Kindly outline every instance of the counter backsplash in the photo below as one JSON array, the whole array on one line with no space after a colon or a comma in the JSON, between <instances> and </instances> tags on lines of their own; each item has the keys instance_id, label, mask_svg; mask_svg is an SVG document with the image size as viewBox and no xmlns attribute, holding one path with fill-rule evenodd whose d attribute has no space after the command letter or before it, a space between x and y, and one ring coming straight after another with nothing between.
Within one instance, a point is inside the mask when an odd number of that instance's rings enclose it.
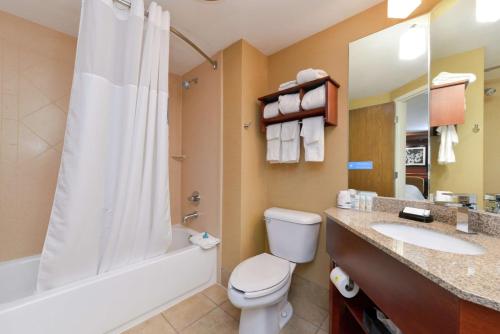
<instances>
[{"instance_id":1,"label":"counter backsplash","mask_svg":"<svg viewBox=\"0 0 500 334\"><path fill-rule=\"evenodd\" d=\"M398 213L406 206L431 210L431 214L433 215L435 220L452 225L456 225L457 213L457 209L441 206L428 201L412 201L386 197L375 197L373 204L373 210L376 211L394 213ZM469 228L475 231L494 236L500 237L500 214L493 214L482 211L477 211L473 210L470 215Z\"/></svg>"}]
</instances>

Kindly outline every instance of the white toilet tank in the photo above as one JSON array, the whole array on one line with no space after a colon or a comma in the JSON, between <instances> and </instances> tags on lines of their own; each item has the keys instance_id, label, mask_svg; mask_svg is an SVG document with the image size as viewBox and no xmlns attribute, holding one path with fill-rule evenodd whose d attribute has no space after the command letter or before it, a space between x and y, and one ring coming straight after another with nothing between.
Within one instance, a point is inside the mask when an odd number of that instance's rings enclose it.
<instances>
[{"instance_id":1,"label":"white toilet tank","mask_svg":"<svg viewBox=\"0 0 500 334\"><path fill-rule=\"evenodd\" d=\"M295 263L304 263L313 261L317 247L320 225L322 220L321 216L317 214L286 209L280 208L269 208L264 213L268 238L271 254Z\"/></svg>"}]
</instances>

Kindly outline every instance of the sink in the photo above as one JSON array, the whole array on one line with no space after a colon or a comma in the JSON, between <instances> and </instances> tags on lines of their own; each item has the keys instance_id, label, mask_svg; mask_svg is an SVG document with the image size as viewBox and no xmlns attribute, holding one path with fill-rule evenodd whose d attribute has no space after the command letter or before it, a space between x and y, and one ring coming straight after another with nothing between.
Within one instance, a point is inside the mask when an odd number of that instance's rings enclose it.
<instances>
[{"instance_id":1,"label":"sink","mask_svg":"<svg viewBox=\"0 0 500 334\"><path fill-rule=\"evenodd\" d=\"M483 247L471 242L456 238L447 234L435 231L429 229L416 227L393 223L377 223L370 226L376 231L388 237L421 247L451 253L467 255L480 255L486 251Z\"/></svg>"}]
</instances>

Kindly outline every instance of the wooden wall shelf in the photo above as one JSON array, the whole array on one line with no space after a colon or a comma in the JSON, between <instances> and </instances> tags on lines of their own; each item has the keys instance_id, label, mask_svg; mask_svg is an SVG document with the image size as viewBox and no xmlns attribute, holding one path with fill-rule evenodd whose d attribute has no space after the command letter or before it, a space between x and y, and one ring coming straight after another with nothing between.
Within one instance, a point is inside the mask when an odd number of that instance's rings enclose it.
<instances>
[{"instance_id":1,"label":"wooden wall shelf","mask_svg":"<svg viewBox=\"0 0 500 334\"><path fill-rule=\"evenodd\" d=\"M450 125L465 124L465 94L468 83L468 81L460 81L452 83L434 86L431 87L430 104L430 127L436 127L446 125Z\"/></svg>"},{"instance_id":2,"label":"wooden wall shelf","mask_svg":"<svg viewBox=\"0 0 500 334\"><path fill-rule=\"evenodd\" d=\"M323 78L312 81L284 90L273 93L259 98L260 104L261 131L265 133L266 126L272 124L280 123L289 121L300 120L310 117L321 116L325 116L325 126L337 126L338 108L338 88L341 86L335 81L329 77L325 77ZM311 110L303 110L301 106L299 112L284 115L280 114L280 115L272 118L264 119L263 114L264 108L266 104L278 101L280 95L294 94L299 93L302 102L303 96L309 91L321 86L325 84L326 103L325 107Z\"/></svg>"}]
</instances>

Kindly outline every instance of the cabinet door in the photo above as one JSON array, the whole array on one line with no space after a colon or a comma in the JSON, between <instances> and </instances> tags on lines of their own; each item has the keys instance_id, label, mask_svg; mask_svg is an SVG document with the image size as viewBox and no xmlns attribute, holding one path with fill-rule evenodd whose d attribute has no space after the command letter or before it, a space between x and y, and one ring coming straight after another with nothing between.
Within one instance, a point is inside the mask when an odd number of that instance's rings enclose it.
<instances>
[{"instance_id":1,"label":"cabinet door","mask_svg":"<svg viewBox=\"0 0 500 334\"><path fill-rule=\"evenodd\" d=\"M464 124L465 120L465 93L466 83L459 83L457 84L453 84L434 87L431 89L430 112L430 119L431 127L436 127L446 125Z\"/></svg>"}]
</instances>

